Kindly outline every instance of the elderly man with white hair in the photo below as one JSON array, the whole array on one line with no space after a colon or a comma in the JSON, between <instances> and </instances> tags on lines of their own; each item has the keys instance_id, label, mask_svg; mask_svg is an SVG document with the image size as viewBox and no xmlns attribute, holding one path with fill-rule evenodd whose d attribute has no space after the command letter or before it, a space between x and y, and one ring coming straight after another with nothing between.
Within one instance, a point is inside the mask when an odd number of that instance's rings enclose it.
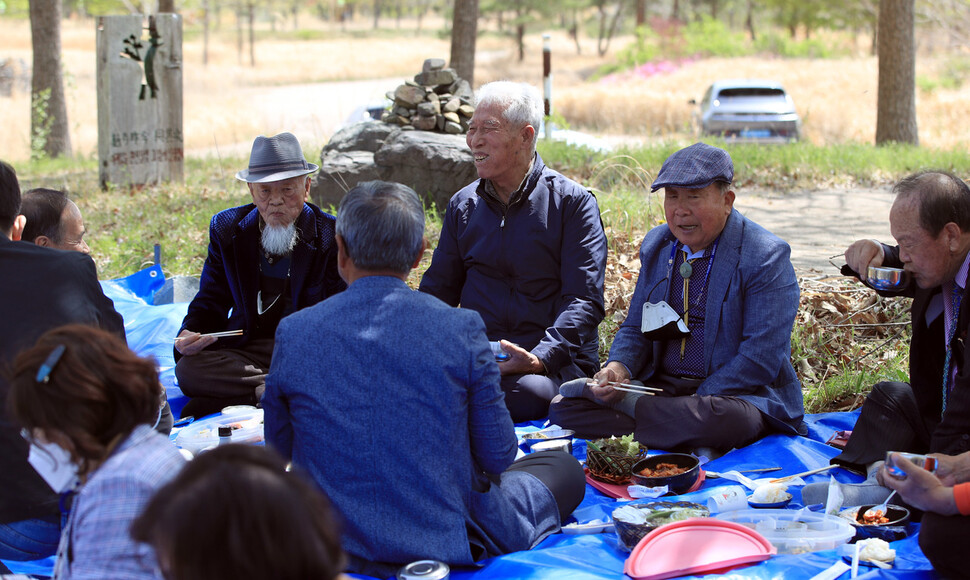
<instances>
[{"instance_id":1,"label":"elderly man with white hair","mask_svg":"<svg viewBox=\"0 0 970 580\"><path fill-rule=\"evenodd\" d=\"M437 248L419 288L451 305L474 310L482 316L490 341L499 341L509 358L499 364L507 405L515 422L544 418L548 412L548 406L563 381L591 375L598 367L598 325L604 316L604 284L607 244L596 200L587 189L546 166L536 151L537 134L544 111L540 91L527 84L502 81L481 86L466 138L480 178L454 195L447 207Z\"/></svg>"},{"instance_id":2,"label":"elderly man with white hair","mask_svg":"<svg viewBox=\"0 0 970 580\"><path fill-rule=\"evenodd\" d=\"M306 161L297 138L289 132L269 137L259 136L254 142L248 168L237 173L236 178L246 183L253 203L221 211L212 218L208 256L202 270L199 292L191 302L175 345L176 370L179 388L191 399L182 410L182 416L205 416L229 405L257 404L262 394L273 351L275 330L282 317L323 300L347 288L337 273L337 251L335 241L335 218L307 202L312 175L319 167ZM238 331L235 336L212 336L227 331Z\"/></svg>"}]
</instances>

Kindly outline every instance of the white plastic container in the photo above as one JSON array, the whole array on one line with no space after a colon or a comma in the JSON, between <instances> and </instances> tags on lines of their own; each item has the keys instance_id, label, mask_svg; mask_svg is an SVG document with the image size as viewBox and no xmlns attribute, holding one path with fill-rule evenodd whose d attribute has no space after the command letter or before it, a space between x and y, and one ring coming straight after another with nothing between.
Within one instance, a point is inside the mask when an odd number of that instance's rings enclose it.
<instances>
[{"instance_id":1,"label":"white plastic container","mask_svg":"<svg viewBox=\"0 0 970 580\"><path fill-rule=\"evenodd\" d=\"M264 442L263 410L252 407L252 411L244 412L238 410L195 422L181 429L175 439L175 445L190 452L194 455L209 448L220 444L219 427L231 427L232 433L229 442L254 444Z\"/></svg>"},{"instance_id":2,"label":"white plastic container","mask_svg":"<svg viewBox=\"0 0 970 580\"><path fill-rule=\"evenodd\" d=\"M735 522L755 530L769 540L776 548L779 554L794 554L834 549L850 540L856 534L853 526L842 518L803 510L767 509L747 509L716 514L717 519Z\"/></svg>"}]
</instances>

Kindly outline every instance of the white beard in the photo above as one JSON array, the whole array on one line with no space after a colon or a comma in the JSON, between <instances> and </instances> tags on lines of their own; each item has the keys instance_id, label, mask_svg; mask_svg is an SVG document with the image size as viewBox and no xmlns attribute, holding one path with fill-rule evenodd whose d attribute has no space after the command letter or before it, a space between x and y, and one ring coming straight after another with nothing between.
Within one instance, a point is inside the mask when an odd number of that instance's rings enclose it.
<instances>
[{"instance_id":1,"label":"white beard","mask_svg":"<svg viewBox=\"0 0 970 580\"><path fill-rule=\"evenodd\" d=\"M266 223L261 234L261 245L264 251L272 255L282 256L291 252L295 246L298 238L295 224L292 223L287 226L273 226Z\"/></svg>"}]
</instances>

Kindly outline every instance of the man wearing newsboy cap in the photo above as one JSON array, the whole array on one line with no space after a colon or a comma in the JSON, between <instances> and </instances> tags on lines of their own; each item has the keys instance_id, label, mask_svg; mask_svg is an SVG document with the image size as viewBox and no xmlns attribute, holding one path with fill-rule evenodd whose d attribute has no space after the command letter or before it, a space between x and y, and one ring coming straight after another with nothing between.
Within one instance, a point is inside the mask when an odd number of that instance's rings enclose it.
<instances>
[{"instance_id":1,"label":"man wearing newsboy cap","mask_svg":"<svg viewBox=\"0 0 970 580\"><path fill-rule=\"evenodd\" d=\"M276 327L282 317L316 303L347 288L337 273L337 248L335 242L335 218L307 202L312 174L319 167L306 161L296 137L290 133L255 138L248 169L238 172L235 178L247 183L253 203L216 213L211 222L209 252L201 273L200 289L190 304L175 346L176 374L181 391L191 399L182 410L182 416L202 417L229 405L257 404L264 389L265 376L270 366ZM225 331L242 331L238 336L207 336Z\"/></svg>"},{"instance_id":2,"label":"man wearing newsboy cap","mask_svg":"<svg viewBox=\"0 0 970 580\"><path fill-rule=\"evenodd\" d=\"M790 336L800 297L788 244L734 210L733 164L726 150L698 143L674 153L664 162L651 191L663 188L666 223L648 232L640 248L641 269L627 317L615 336L608 361L589 383L582 379L564 383L550 409L551 421L576 431L581 438L595 438L634 433L637 440L650 447L673 451L721 452L750 443L772 431L790 434L804 433L802 392L790 360ZM654 387L646 395L613 388L630 382Z\"/></svg>"}]
</instances>

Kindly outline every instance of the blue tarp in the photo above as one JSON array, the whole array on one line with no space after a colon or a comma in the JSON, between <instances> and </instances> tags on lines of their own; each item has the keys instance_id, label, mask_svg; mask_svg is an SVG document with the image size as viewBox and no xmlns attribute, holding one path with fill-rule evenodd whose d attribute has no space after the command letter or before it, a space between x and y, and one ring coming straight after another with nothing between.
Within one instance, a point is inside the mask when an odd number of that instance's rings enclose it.
<instances>
[{"instance_id":1,"label":"blue tarp","mask_svg":"<svg viewBox=\"0 0 970 580\"><path fill-rule=\"evenodd\" d=\"M176 417L187 400L176 385L174 370L175 363L173 351L174 339L186 314L188 303L153 305L154 294L164 285L165 279L160 266L155 265L127 277L103 282L102 287L106 295L113 300L116 308L124 318L126 335L129 347L139 354L153 356L158 364L160 380L166 391L172 410Z\"/></svg>"},{"instance_id":2,"label":"blue tarp","mask_svg":"<svg viewBox=\"0 0 970 580\"><path fill-rule=\"evenodd\" d=\"M619 548L615 535L611 532L591 535L553 534L533 550L510 554L489 560L476 570L452 570L451 577L456 580L475 579L580 580L621 579L626 553ZM152 295L165 282L159 267L152 267L125 278L102 283L106 292L124 317L129 346L141 354L154 356L158 362L162 381L176 416L185 400L175 384L172 344L186 310L186 304L151 306ZM807 437L772 435L742 449L734 450L706 465L709 470L724 472L733 469L782 466L777 476L792 474L826 465L838 451L823 443L837 430L852 428L859 415L855 412L810 415L805 418L810 429ZM797 555L778 555L758 564L737 569L715 577L738 579L808 579L832 565L839 557L834 550ZM860 568L859 578L936 578L928 561L924 558L917 545L918 524L910 524L910 537L891 543L897 554L896 567L892 570ZM587 484L586 497L570 521L605 520L622 503L608 497ZM705 500L716 487L735 484L725 479L708 479L698 491L668 499ZM33 563L7 563L12 571L40 575L50 574L52 560L48 559ZM835 468L830 472L837 480L849 483L861 481L861 477ZM584 441L576 440L573 453L580 461L585 459L586 449ZM789 488L793 493L792 509L802 508L799 489ZM807 482L828 481L829 473L806 477ZM519 431L535 430L538 424L518 424Z\"/></svg>"}]
</instances>

